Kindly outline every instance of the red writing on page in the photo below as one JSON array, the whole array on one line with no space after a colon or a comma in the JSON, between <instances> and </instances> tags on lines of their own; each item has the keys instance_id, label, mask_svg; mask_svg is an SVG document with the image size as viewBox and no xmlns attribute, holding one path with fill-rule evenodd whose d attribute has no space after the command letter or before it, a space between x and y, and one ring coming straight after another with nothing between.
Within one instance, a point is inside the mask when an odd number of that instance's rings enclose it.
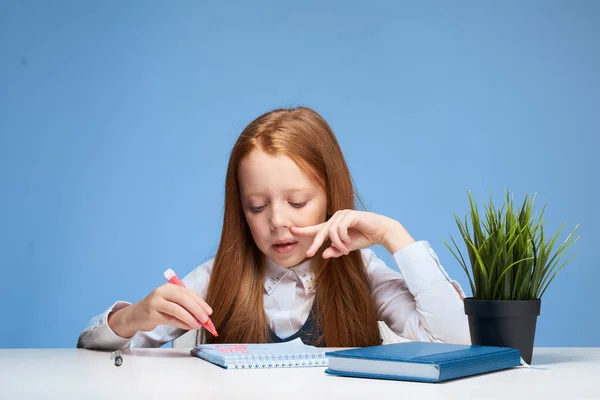
<instances>
[{"instance_id":1,"label":"red writing on page","mask_svg":"<svg viewBox=\"0 0 600 400\"><path fill-rule=\"evenodd\" d=\"M216 345L215 348L216 349L223 353L238 353L249 354L249 352L246 346L247 345L232 345L224 346Z\"/></svg>"}]
</instances>

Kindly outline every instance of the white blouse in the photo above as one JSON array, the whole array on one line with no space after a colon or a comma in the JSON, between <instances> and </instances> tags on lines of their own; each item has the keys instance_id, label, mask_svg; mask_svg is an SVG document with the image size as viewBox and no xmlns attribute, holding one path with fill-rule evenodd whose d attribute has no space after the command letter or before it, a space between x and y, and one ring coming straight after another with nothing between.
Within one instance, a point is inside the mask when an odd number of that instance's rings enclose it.
<instances>
[{"instance_id":1,"label":"white blouse","mask_svg":"<svg viewBox=\"0 0 600 400\"><path fill-rule=\"evenodd\" d=\"M418 241L397 251L393 256L400 272L391 269L369 249L362 249L361 253L366 266L372 295L375 303L379 320L385 322L392 331L409 340L420 341L432 341L465 344L470 344L468 322L463 306L464 293L458 282L451 280L428 242ZM300 330L308 317L316 292L310 260L291 268L281 267L268 258L264 288L264 307L272 331L283 340ZM93 318L79 336L78 347L102 349L114 349L130 347L158 347L184 334L186 330L161 324L151 332L137 332L132 338L122 338L115 334L107 324L108 315L130 304L120 300L103 313ZM205 299L214 260L210 260L195 269L182 279L186 286Z\"/></svg>"}]
</instances>

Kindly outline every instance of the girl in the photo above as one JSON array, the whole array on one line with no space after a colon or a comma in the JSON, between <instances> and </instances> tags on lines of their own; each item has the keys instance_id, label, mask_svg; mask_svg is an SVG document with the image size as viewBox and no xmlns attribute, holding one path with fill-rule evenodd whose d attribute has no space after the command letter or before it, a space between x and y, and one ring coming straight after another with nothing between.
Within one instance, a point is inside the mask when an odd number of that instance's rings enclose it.
<instances>
[{"instance_id":1,"label":"girl","mask_svg":"<svg viewBox=\"0 0 600 400\"><path fill-rule=\"evenodd\" d=\"M399 222L384 216L355 209L352 179L337 141L330 127L321 116L308 107L270 111L250 123L241 134L231 152L225 183L225 209L220 244L215 258L199 266L183 279L186 288L166 283L137 303L117 302L105 312L94 318L79 337L78 347L113 349L129 347L158 347L190 330L198 330L210 317L220 335L216 337L202 330L200 341L211 343L257 343L287 341L299 337L307 344L332 347L356 347L382 344L377 321L384 321L393 331L410 340L470 343L468 327L462 301L464 295L458 283L450 279L427 242L414 240ZM382 244L392 255L401 273L389 268L367 247Z\"/></svg>"}]
</instances>

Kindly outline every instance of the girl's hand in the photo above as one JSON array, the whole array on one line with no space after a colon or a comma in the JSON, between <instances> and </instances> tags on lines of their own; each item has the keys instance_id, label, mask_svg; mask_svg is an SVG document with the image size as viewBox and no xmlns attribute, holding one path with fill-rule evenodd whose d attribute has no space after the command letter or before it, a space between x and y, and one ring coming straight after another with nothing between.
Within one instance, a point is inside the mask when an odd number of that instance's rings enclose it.
<instances>
[{"instance_id":1,"label":"girl's hand","mask_svg":"<svg viewBox=\"0 0 600 400\"><path fill-rule=\"evenodd\" d=\"M200 322L205 323L212 313L212 308L193 291L187 288L168 283L157 288L142 300L117 311L109 315L108 323L110 328L118 335L125 338L132 337L137 331L152 331L159 325L168 325L187 330L200 329Z\"/></svg>"},{"instance_id":2,"label":"girl's hand","mask_svg":"<svg viewBox=\"0 0 600 400\"><path fill-rule=\"evenodd\" d=\"M314 256L325 240L329 237L332 243L323 253L324 258L345 256L351 251L369 247L376 244L382 245L392 254L408 244L416 242L413 239L399 222L385 216L369 212L350 210L339 210L330 219L322 224L304 227L291 227L291 233L300 236L313 236L314 240L306 254L307 258Z\"/></svg>"}]
</instances>

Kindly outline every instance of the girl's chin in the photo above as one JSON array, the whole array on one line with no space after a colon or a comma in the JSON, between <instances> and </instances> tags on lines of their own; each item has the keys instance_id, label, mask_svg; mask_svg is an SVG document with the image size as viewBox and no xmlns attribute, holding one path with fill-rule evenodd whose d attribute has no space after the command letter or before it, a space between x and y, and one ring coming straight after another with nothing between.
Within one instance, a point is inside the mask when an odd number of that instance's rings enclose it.
<instances>
[{"instance_id":1,"label":"girl's chin","mask_svg":"<svg viewBox=\"0 0 600 400\"><path fill-rule=\"evenodd\" d=\"M301 251L298 249L294 249L296 250L283 254L274 251L270 254L273 254L269 257L280 266L288 268L295 266L305 261L307 258L305 254L306 251Z\"/></svg>"}]
</instances>

